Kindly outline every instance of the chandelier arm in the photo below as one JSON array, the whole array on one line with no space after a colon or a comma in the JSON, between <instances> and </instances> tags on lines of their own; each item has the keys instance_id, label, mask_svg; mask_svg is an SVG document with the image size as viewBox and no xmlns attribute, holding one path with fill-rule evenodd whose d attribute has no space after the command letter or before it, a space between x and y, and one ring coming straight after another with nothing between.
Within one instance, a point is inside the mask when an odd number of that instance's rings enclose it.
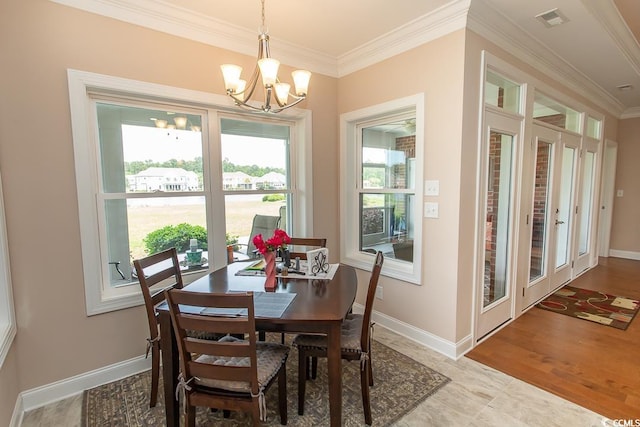
<instances>
[{"instance_id":1,"label":"chandelier arm","mask_svg":"<svg viewBox=\"0 0 640 427\"><path fill-rule=\"evenodd\" d=\"M306 98L301 98L295 97L299 99L295 99L297 100L283 107L278 109L271 110L268 112L275 113L273 114L278 113L284 110L292 107L303 101Z\"/></svg>"}]
</instances>

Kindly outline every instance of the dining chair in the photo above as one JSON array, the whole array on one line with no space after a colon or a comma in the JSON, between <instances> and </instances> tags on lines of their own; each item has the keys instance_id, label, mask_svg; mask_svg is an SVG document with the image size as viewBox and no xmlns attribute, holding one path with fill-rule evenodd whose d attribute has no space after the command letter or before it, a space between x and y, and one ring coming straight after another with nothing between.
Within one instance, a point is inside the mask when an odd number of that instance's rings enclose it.
<instances>
[{"instance_id":1,"label":"dining chair","mask_svg":"<svg viewBox=\"0 0 640 427\"><path fill-rule=\"evenodd\" d=\"M253 242L253 239L256 235L261 234L266 238L273 235L275 229L279 228L280 220L280 216L273 216L256 214L252 221L252 225L248 241L246 244L242 243L236 245L246 246L245 256L250 259L256 257L257 250Z\"/></svg>"},{"instance_id":2,"label":"dining chair","mask_svg":"<svg viewBox=\"0 0 640 427\"><path fill-rule=\"evenodd\" d=\"M133 261L134 266L144 300L150 335L147 339L146 357L151 351L152 365L152 379L151 384L150 407L155 407L157 400L160 366L160 338L158 324L158 315L155 307L165 301L164 290L184 287L176 249L171 248ZM216 339L221 336L207 335L202 338Z\"/></svg>"},{"instance_id":3,"label":"dining chair","mask_svg":"<svg viewBox=\"0 0 640 427\"><path fill-rule=\"evenodd\" d=\"M190 292L177 289L166 291L172 323L176 337L180 359L180 375L176 392L181 393L185 410L184 426L194 426L196 407L201 406L218 409L250 411L254 427L266 420L265 393L277 378L280 421L283 426L287 424L286 371L285 367L290 347L275 343L257 342L256 336L253 292L223 294ZM211 334L229 334L217 341L195 338L188 335L187 330ZM230 334L244 336L245 339L234 338ZM192 307L198 307L196 312Z\"/></svg>"},{"instance_id":4,"label":"dining chair","mask_svg":"<svg viewBox=\"0 0 640 427\"><path fill-rule=\"evenodd\" d=\"M313 238L291 237L291 240L287 247L294 249L292 251L290 248L290 259L294 261L297 256L302 260L306 260L307 258L306 251L319 248L325 248L327 239L325 238Z\"/></svg>"},{"instance_id":5,"label":"dining chair","mask_svg":"<svg viewBox=\"0 0 640 427\"><path fill-rule=\"evenodd\" d=\"M376 289L384 259L383 253L378 250L374 263L367 290L364 314L351 314L343 321L341 339L341 358L348 361L359 361L362 365L360 370L362 399L366 425L371 425L372 421L369 387L373 386L371 340L371 317ZM303 416L304 410L305 390L310 358L327 358L327 335L313 335L301 334L294 338L293 344L298 350L298 413ZM315 371L311 376L315 378Z\"/></svg>"}]
</instances>

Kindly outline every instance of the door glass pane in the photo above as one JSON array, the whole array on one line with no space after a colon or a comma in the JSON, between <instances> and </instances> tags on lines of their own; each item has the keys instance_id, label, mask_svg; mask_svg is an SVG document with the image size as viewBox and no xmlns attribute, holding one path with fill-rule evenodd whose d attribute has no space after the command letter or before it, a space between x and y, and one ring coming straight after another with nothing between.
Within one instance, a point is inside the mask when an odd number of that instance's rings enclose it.
<instances>
[{"instance_id":1,"label":"door glass pane","mask_svg":"<svg viewBox=\"0 0 640 427\"><path fill-rule=\"evenodd\" d=\"M507 296L507 287L509 263L510 222L512 175L512 163L514 136L492 131L490 135L486 201L485 258L484 293L483 306L485 307L502 298Z\"/></svg>"},{"instance_id":2,"label":"door glass pane","mask_svg":"<svg viewBox=\"0 0 640 427\"><path fill-rule=\"evenodd\" d=\"M568 263L569 258L570 244L570 235L571 207L573 196L572 192L573 188L573 180L575 164L575 148L565 146L563 149L562 166L560 181L560 188L559 205L556 211L556 269Z\"/></svg>"},{"instance_id":3,"label":"door glass pane","mask_svg":"<svg viewBox=\"0 0 640 427\"><path fill-rule=\"evenodd\" d=\"M594 188L595 168L595 153L587 151L583 161L582 194L582 206L580 212L580 226L579 249L579 255L585 255L589 250L591 225Z\"/></svg>"},{"instance_id":4,"label":"door glass pane","mask_svg":"<svg viewBox=\"0 0 640 427\"><path fill-rule=\"evenodd\" d=\"M552 144L542 141L538 141L536 158L532 226L532 236L530 258L530 282L546 275L546 234L547 226L546 222L549 199L549 189L551 166L551 152Z\"/></svg>"}]
</instances>

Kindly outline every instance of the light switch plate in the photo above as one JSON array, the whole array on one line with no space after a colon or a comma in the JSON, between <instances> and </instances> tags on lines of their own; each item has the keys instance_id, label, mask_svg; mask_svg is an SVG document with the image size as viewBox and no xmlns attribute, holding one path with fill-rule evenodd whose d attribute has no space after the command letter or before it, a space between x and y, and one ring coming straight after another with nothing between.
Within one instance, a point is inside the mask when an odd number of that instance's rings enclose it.
<instances>
[{"instance_id":1,"label":"light switch plate","mask_svg":"<svg viewBox=\"0 0 640 427\"><path fill-rule=\"evenodd\" d=\"M427 218L438 218L438 203L432 202L425 202L424 205L424 217Z\"/></svg>"},{"instance_id":2,"label":"light switch plate","mask_svg":"<svg viewBox=\"0 0 640 427\"><path fill-rule=\"evenodd\" d=\"M427 196L438 196L439 194L439 180L425 180L424 191L424 195Z\"/></svg>"}]
</instances>

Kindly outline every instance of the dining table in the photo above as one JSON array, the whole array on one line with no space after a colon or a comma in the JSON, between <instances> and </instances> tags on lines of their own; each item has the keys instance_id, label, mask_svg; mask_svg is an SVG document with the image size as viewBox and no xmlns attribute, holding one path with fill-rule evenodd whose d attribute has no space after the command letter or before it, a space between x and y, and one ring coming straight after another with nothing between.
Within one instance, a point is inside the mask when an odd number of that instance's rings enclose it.
<instances>
[{"instance_id":1,"label":"dining table","mask_svg":"<svg viewBox=\"0 0 640 427\"><path fill-rule=\"evenodd\" d=\"M357 289L357 276L354 268L340 263L331 278L324 278L317 276L293 276L279 277L276 289L269 292L294 294L295 295L284 311L273 316L256 316L255 320L257 332L304 333L313 333L326 334L328 341L328 374L330 425L334 427L342 426L342 373L341 350L341 327L355 300ZM175 392L178 383L179 359L177 344L167 305L164 303L157 307L159 317L166 423L168 427L179 426L180 407ZM257 273L253 275L240 275L248 264L244 262L236 262L212 272L185 286L183 290L197 292L224 293L244 291L254 291L254 301L256 292L265 292L265 277Z\"/></svg>"}]
</instances>

